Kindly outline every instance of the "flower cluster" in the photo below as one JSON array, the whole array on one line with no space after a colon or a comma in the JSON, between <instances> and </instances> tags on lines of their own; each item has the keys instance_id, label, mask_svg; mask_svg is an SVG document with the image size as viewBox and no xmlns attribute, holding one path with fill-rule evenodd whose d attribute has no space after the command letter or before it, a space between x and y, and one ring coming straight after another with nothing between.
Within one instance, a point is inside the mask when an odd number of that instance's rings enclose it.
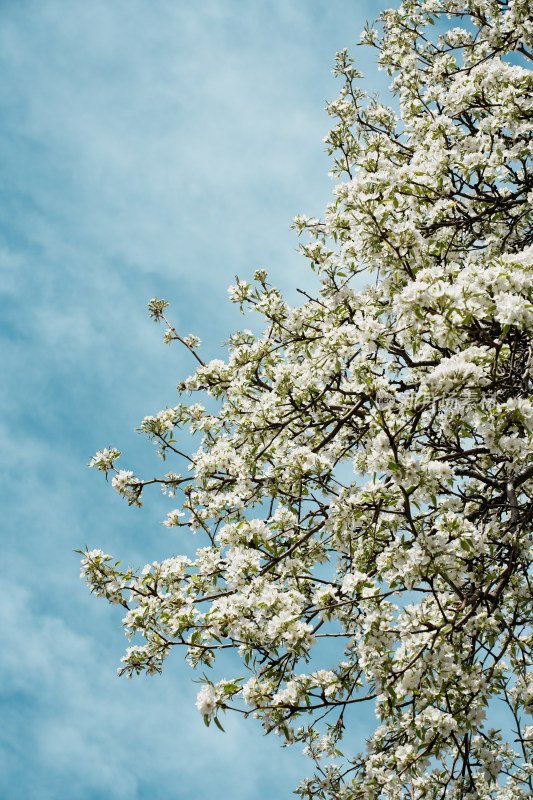
<instances>
[{"instance_id":1,"label":"flower cluster","mask_svg":"<svg viewBox=\"0 0 533 800\"><path fill-rule=\"evenodd\" d=\"M532 570L533 474L533 25L529 0L404 0L399 8L383 12L379 28L367 27L362 38L391 77L397 112L368 97L358 85L360 75L346 51L339 52L334 72L343 82L339 98L327 107L334 123L326 142L338 183L322 220L301 215L293 222L321 289L292 309L261 268L250 282L237 278L229 293L233 302L263 318L265 331L256 337L248 328L230 337L226 359L200 360L197 337L180 337L165 316L168 302L154 298L149 307L152 317L167 324L166 340L182 342L200 366L179 387L181 402L143 420L140 427L164 457L181 464L182 469L148 481L114 465L120 454L115 448L99 451L91 462L130 503L139 505L144 487L157 483L174 501L163 524L202 536L194 557L177 556L127 571L98 549L83 553L82 570L93 592L125 607L124 628L132 642L119 673L159 672L173 647L182 646L192 667L215 666L220 649L235 651L237 677L203 684L196 703L207 725L229 709L259 718L267 731L278 731L286 744L300 743L318 771L298 787L301 798L329 800L520 800L533 794ZM379 723L364 753L349 752L352 708L365 703L373 705ZM494 704L507 704L511 730L496 731Z\"/></svg>"}]
</instances>

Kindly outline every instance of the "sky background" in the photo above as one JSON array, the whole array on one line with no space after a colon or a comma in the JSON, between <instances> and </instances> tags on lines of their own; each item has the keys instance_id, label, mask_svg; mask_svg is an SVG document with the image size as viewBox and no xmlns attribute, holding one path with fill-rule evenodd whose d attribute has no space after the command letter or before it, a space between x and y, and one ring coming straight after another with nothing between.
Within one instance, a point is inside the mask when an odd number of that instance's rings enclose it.
<instances>
[{"instance_id":1,"label":"sky background","mask_svg":"<svg viewBox=\"0 0 533 800\"><path fill-rule=\"evenodd\" d=\"M121 610L91 596L79 576L79 559L73 548L98 547L135 566L180 552L180 533L159 524L173 503L153 493L142 510L130 509L87 463L98 448L113 445L123 450L122 466L147 476L162 472L152 447L134 431L144 416L176 403L175 385L195 369L188 353L162 344L163 329L149 320L145 305L155 295L171 301L170 313L180 332L202 337L204 359L224 356L220 345L233 329L249 325L227 299L227 285L263 267L295 303L297 286L308 287L312 279L289 226L295 214L320 215L330 197L332 182L322 140L329 128L324 103L335 98L340 88L331 75L336 50L349 47L360 63L370 90L385 89L386 77L375 69L372 52L354 47L366 19L372 19L389 3L360 0L96 0L0 0L0 156L3 174L0 209L1 516L0 797L12 800L142 799L187 800L204 796L245 800L287 797L311 767L296 749L281 749L277 737L264 737L257 722L226 718L226 735L204 725L193 703L199 687L180 653L173 653L161 677L118 680L116 670L127 643L120 629ZM364 736L373 720L366 716L356 728Z\"/></svg>"}]
</instances>

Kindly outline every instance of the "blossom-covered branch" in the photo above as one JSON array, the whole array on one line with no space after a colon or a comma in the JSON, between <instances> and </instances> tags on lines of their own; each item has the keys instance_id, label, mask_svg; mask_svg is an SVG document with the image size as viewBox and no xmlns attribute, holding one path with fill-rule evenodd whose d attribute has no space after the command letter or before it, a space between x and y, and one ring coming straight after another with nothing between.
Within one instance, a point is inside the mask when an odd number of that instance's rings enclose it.
<instances>
[{"instance_id":1,"label":"blossom-covered branch","mask_svg":"<svg viewBox=\"0 0 533 800\"><path fill-rule=\"evenodd\" d=\"M363 42L377 49L378 63L390 73L399 113L367 96L358 85L360 75L346 51L338 53L335 73L343 82L339 99L327 106L335 124L326 141L339 182L322 221L300 215L293 225L304 238L302 251L322 280L320 294L291 309L262 269L229 289L233 301L264 319L265 333L237 332L229 339L227 360L201 361L195 337L182 338L164 316L167 302L153 299L149 312L167 324L166 341L180 340L200 362L194 374L180 384L182 402L142 421L141 429L182 471L146 481L115 466L118 450L99 451L91 464L112 475L113 487L135 505L147 485L157 483L180 504L164 521L205 537L193 560L182 555L127 572L99 549L83 553L82 572L94 592L126 607L124 626L133 643L124 657L120 673L159 672L173 647L183 645L193 666L214 665L220 649L234 649L243 663L235 678L205 682L196 702L207 723L229 709L258 717L267 731L277 730L288 744L301 741L318 771L299 786L300 797L336 800L515 800L533 795L532 657L533 367L533 18L528 0L407 0L363 33ZM342 740L360 703L373 704L379 723L364 753L354 753ZM495 709L503 704L510 710L506 732ZM202 439L194 453L186 440Z\"/></svg>"}]
</instances>

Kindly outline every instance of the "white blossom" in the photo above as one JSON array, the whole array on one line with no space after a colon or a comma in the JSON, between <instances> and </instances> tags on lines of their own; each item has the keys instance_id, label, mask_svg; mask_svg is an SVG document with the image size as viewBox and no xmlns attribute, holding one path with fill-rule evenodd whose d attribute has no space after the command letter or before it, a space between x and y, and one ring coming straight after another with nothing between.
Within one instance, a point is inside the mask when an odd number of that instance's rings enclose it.
<instances>
[{"instance_id":1,"label":"white blossom","mask_svg":"<svg viewBox=\"0 0 533 800\"><path fill-rule=\"evenodd\" d=\"M300 306L290 307L263 269L229 287L230 300L263 319L264 333L255 335L253 324L229 337L226 357L204 363L196 351L201 341L193 335L182 338L166 318L167 301L152 299L150 316L167 324L166 342L180 341L200 366L178 386L181 402L143 419L140 429L177 470L145 480L115 465L121 453L113 447L98 451L91 461L130 504L139 505L143 489L157 484L172 501L163 524L195 539L184 554L128 569L98 548L82 553L82 573L94 593L124 607L123 626L130 641L119 674L158 673L176 646L184 647L191 666L219 668L221 651L232 648L242 663L231 679L204 683L195 703L207 724L232 708L259 719L267 732L278 731L285 744L300 743L319 771L299 785L300 797L309 800L521 800L530 795L533 776L533 656L531 583L533 534L533 172L533 25L529 0L405 0L365 30L361 40L377 50L378 67L390 73L395 109L371 97L359 86L360 74L346 50L338 52L334 74L343 81L339 98L326 107L333 126L325 140L337 183L322 219L300 215L293 221L319 285ZM378 724L366 747L354 745L352 725L362 704L373 705ZM509 724L502 726L495 710L505 703Z\"/></svg>"}]
</instances>

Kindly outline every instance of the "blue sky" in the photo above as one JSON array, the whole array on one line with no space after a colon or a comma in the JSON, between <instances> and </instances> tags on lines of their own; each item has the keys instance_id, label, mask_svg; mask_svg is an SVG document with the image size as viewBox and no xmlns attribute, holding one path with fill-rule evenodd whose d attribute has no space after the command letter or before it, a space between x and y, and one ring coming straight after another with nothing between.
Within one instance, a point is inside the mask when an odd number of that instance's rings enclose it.
<instances>
[{"instance_id":1,"label":"blue sky","mask_svg":"<svg viewBox=\"0 0 533 800\"><path fill-rule=\"evenodd\" d=\"M160 678L119 680L115 671L127 643L120 629L120 610L90 596L79 578L77 547L99 547L137 566L180 551L179 536L159 524L170 507L155 494L141 510L130 509L86 463L97 449L112 444L124 451L124 465L144 474L159 471L153 449L133 431L143 417L175 402L175 385L195 367L185 353L162 344L162 331L147 318L146 303L155 295L171 300L173 318L181 332L201 335L206 358L221 357L220 342L244 322L225 294L236 273L244 277L263 267L295 302L297 286L309 286L306 262L297 254L297 240L288 227L296 213L320 214L330 196L329 164L322 141L329 128L324 106L340 89L330 74L336 50L351 47L374 90L387 85L368 52L354 47L364 23L388 3L357 0L201 0L195 4L179 0L4 0L0 2L1 113L0 150L3 171L0 231L1 441L2 553L0 795L7 800L190 798L215 795L236 800L288 797L309 766L298 752L285 749L253 723L227 719L227 734L205 728L193 704L197 690L191 670L176 653Z\"/></svg>"}]
</instances>

